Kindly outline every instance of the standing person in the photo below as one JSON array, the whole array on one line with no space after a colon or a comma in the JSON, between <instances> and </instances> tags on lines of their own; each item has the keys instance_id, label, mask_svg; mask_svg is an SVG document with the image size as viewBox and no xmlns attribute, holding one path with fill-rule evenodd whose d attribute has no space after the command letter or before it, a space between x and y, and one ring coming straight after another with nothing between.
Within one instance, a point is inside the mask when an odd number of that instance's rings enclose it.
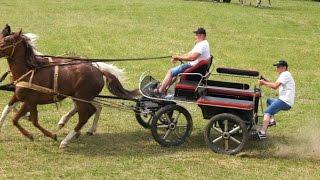
<instances>
[{"instance_id":1,"label":"standing person","mask_svg":"<svg viewBox=\"0 0 320 180\"><path fill-rule=\"evenodd\" d=\"M184 72L187 69L198 64L200 61L209 59L211 54L210 53L210 48L209 43L206 39L206 31L205 29L200 27L196 31L192 32L195 33L195 39L196 43L192 50L189 53L181 55L176 55L172 56L172 63L176 63L178 61L188 61L188 62L175 67L169 70L166 75L159 88L154 89L154 94L158 96L164 95L166 91L169 86L175 81L175 77L179 74Z\"/></svg>"},{"instance_id":2,"label":"standing person","mask_svg":"<svg viewBox=\"0 0 320 180\"><path fill-rule=\"evenodd\" d=\"M279 89L279 98L277 99L267 99L267 106L268 106L264 113L264 116L263 125L259 131L258 134L261 140L266 138L266 133L268 126L271 126L276 124L273 116L281 110L287 111L288 110L292 108L294 104L295 92L295 82L291 74L288 70L288 64L287 62L283 60L279 60L278 62L273 65L276 66L276 70L279 75L278 80L277 78L276 82L271 82L267 80L259 80L259 85L264 85L270 88L275 89Z\"/></svg>"}]
</instances>

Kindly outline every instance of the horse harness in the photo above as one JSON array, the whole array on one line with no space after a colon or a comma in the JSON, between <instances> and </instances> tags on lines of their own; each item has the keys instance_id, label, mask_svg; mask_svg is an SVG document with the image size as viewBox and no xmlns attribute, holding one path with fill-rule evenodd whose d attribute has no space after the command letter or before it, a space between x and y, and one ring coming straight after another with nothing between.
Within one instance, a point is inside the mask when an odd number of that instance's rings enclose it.
<instances>
[{"instance_id":1,"label":"horse harness","mask_svg":"<svg viewBox=\"0 0 320 180\"><path fill-rule=\"evenodd\" d=\"M10 58L13 56L15 49L18 44L22 42L22 40L20 40L4 47L0 47L1 52L2 51L12 47L12 50L9 57ZM1 44L3 43L2 41Z\"/></svg>"},{"instance_id":2,"label":"horse harness","mask_svg":"<svg viewBox=\"0 0 320 180\"><path fill-rule=\"evenodd\" d=\"M29 71L23 75L18 79L13 82L14 85L18 87L21 87L31 89L42 93L49 94L53 94L53 100L54 102L58 102L59 101L58 96L60 93L58 92L58 88L59 70L59 65L55 65L54 68L53 85L53 89L52 89L34 84L35 83L32 83L36 69L33 69ZM30 74L30 77L29 82L21 81L25 78L29 76ZM50 63L53 62L52 59L53 58L48 58Z\"/></svg>"}]
</instances>

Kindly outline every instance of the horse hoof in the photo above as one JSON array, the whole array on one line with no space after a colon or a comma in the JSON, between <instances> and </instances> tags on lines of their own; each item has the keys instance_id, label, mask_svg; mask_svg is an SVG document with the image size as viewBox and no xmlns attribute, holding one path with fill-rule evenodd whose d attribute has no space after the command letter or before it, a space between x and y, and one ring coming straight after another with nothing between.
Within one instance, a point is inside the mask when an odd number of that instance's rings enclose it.
<instances>
[{"instance_id":1,"label":"horse hoof","mask_svg":"<svg viewBox=\"0 0 320 180\"><path fill-rule=\"evenodd\" d=\"M89 136L93 136L93 132L89 132L88 130L87 135Z\"/></svg>"},{"instance_id":2,"label":"horse hoof","mask_svg":"<svg viewBox=\"0 0 320 180\"><path fill-rule=\"evenodd\" d=\"M53 134L52 139L56 141L58 141L57 134Z\"/></svg>"},{"instance_id":3,"label":"horse hoof","mask_svg":"<svg viewBox=\"0 0 320 180\"><path fill-rule=\"evenodd\" d=\"M59 130L63 128L64 126L64 124L58 124L58 128Z\"/></svg>"},{"instance_id":4,"label":"horse hoof","mask_svg":"<svg viewBox=\"0 0 320 180\"><path fill-rule=\"evenodd\" d=\"M31 134L27 136L30 141L34 141L34 138L32 134Z\"/></svg>"},{"instance_id":5,"label":"horse hoof","mask_svg":"<svg viewBox=\"0 0 320 180\"><path fill-rule=\"evenodd\" d=\"M79 138L81 134L82 133L78 132L75 134L75 138Z\"/></svg>"},{"instance_id":6,"label":"horse hoof","mask_svg":"<svg viewBox=\"0 0 320 180\"><path fill-rule=\"evenodd\" d=\"M65 149L67 146L67 144L63 143L61 143L59 147L59 149Z\"/></svg>"}]
</instances>

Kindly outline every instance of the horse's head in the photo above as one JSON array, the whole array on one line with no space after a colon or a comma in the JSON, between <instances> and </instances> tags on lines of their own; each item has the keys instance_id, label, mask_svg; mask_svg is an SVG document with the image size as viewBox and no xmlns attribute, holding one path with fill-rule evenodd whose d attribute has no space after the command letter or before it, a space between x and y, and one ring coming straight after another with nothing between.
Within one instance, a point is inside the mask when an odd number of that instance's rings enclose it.
<instances>
[{"instance_id":1,"label":"horse's head","mask_svg":"<svg viewBox=\"0 0 320 180\"><path fill-rule=\"evenodd\" d=\"M23 38L21 34L22 31L20 30L19 32L15 33L11 33L10 26L6 26L2 32L0 38L0 58L3 57L12 57L18 46L23 43Z\"/></svg>"}]
</instances>

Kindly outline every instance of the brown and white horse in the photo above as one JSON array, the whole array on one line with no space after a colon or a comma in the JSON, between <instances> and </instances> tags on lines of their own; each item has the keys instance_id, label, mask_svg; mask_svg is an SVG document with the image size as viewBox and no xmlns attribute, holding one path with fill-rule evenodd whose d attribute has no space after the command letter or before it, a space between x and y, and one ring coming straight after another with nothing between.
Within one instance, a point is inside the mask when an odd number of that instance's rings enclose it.
<instances>
[{"instance_id":1,"label":"brown and white horse","mask_svg":"<svg viewBox=\"0 0 320 180\"><path fill-rule=\"evenodd\" d=\"M15 81L20 80L24 82L31 82L34 86L43 87L49 89L54 89L54 86L57 86L56 90L61 95L57 96L52 93L46 93L25 87L26 86L17 86L13 97L9 103L13 104L18 101L22 102L21 108L19 110L15 115L13 119L13 123L20 131L24 135L33 141L33 135L25 129L19 124L19 119L28 112L30 112L30 121L45 135L53 139L57 140L57 135L43 128L38 122L38 118L37 105L54 103L65 98L63 95L70 96L78 99L73 101L76 105L76 111L79 115L79 120L76 126L60 144L60 148L66 147L69 141L75 137L80 131L83 126L87 121L96 111L96 107L90 103L84 102L85 101L92 101L102 90L104 83L103 77L106 77L106 83L110 92L115 95L120 97L129 99L134 97L136 91L129 91L123 88L116 76L106 71L102 71L95 67L90 63L74 63L69 65L59 66L57 84L54 83L55 66L50 66L42 68L44 64L43 59L35 56L32 46L29 44L27 39L20 32L7 35L2 35L0 38L0 57L7 57L7 61ZM24 76L32 70L36 70L32 76Z\"/></svg>"},{"instance_id":2,"label":"brown and white horse","mask_svg":"<svg viewBox=\"0 0 320 180\"><path fill-rule=\"evenodd\" d=\"M111 64L102 63L98 62L99 63L92 64L101 70L103 73L103 71L107 71L111 72L119 79L124 79L123 76L123 70L116 67ZM14 110L17 111L16 106L20 103L18 102L14 102L10 101L9 102L4 108L0 117L0 132L3 125L9 113ZM102 108L99 104L94 104L94 105L97 109L94 115L92 126L87 130L87 134L89 135L93 135L96 131L97 130L98 122ZM73 110L71 110L61 117L58 123L58 128L60 129L65 126L65 125L71 118L73 116L77 113L76 105L75 103L72 109ZM29 43L32 47L36 55L42 55L42 53L38 52L36 48L37 35L36 35L32 33L23 34L28 40ZM11 29L9 25L6 25L2 32L1 31L0 37L2 37L7 36L11 34ZM48 64L50 64L53 60L49 58L45 58L42 60ZM62 59L54 59L54 63L62 63L66 61ZM29 115L29 111L23 118L28 119L30 114ZM15 101L14 96L10 98L14 101Z\"/></svg>"}]
</instances>

